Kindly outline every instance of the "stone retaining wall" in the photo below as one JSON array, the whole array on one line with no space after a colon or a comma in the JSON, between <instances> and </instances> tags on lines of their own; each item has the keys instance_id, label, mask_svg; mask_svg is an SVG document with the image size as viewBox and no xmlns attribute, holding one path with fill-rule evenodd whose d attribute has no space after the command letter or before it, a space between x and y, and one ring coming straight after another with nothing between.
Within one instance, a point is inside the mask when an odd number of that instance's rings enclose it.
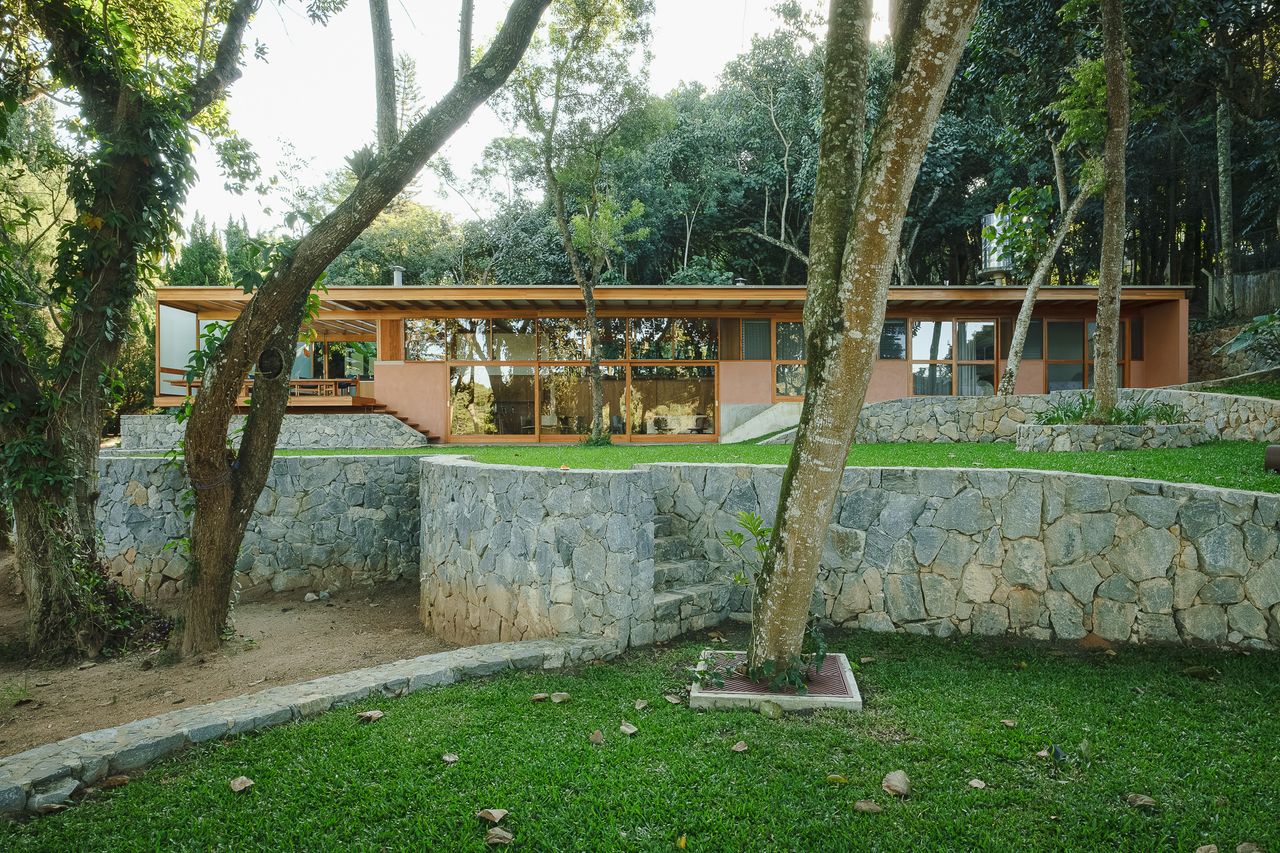
<instances>
[{"instance_id":1,"label":"stone retaining wall","mask_svg":"<svg viewBox=\"0 0 1280 853\"><path fill-rule=\"evenodd\" d=\"M287 590L328 590L414 576L417 570L420 515L418 503L419 461L412 456L335 456L331 457L276 457L247 531L237 569L242 599ZM187 534L188 524L178 504L186 487L185 476L160 458L115 456L100 458L98 515L106 559L113 575L137 595L164 608L175 599L188 564L180 552L164 545Z\"/></svg>"},{"instance_id":2,"label":"stone retaining wall","mask_svg":"<svg viewBox=\"0 0 1280 853\"><path fill-rule=\"evenodd\" d=\"M422 460L421 612L426 630L451 642L468 643L566 635L605 636L622 647L652 643L654 614L653 505L646 471L561 471L523 467L484 465L458 458L440 457Z\"/></svg>"},{"instance_id":3,"label":"stone retaining wall","mask_svg":"<svg viewBox=\"0 0 1280 853\"><path fill-rule=\"evenodd\" d=\"M324 448L381 448L426 446L428 438L390 415L377 413L316 413L299 415L285 415L276 447L287 449ZM121 417L121 450L167 450L176 446L183 436L184 426L170 415L126 415ZM233 438L244 425L244 416L237 415L231 420L230 429Z\"/></svg>"},{"instance_id":4,"label":"stone retaining wall","mask_svg":"<svg viewBox=\"0 0 1280 853\"><path fill-rule=\"evenodd\" d=\"M1016 435L1016 450L1030 452L1101 451L1192 447L1212 440L1206 430L1199 424L1182 423L1176 424L1116 425L1074 424L1024 424L1019 426Z\"/></svg>"},{"instance_id":5,"label":"stone retaining wall","mask_svg":"<svg viewBox=\"0 0 1280 853\"><path fill-rule=\"evenodd\" d=\"M850 469L845 472L824 552L814 610L838 625L944 636L955 633L1077 639L1091 632L1113 641L1187 641L1273 648L1280 643L1280 496L1197 486L1051 472L936 469ZM668 465L652 466L656 502L702 553L731 572L742 560L721 541L721 531L733 528L741 510L773 518L783 468L772 466Z\"/></svg>"},{"instance_id":6,"label":"stone retaining wall","mask_svg":"<svg viewBox=\"0 0 1280 853\"><path fill-rule=\"evenodd\" d=\"M1244 350L1229 354L1221 351L1222 346L1232 339L1244 328L1244 324L1190 334L1188 348L1188 376L1191 383L1224 378L1247 372L1261 370L1271 366L1260 354L1250 350Z\"/></svg>"},{"instance_id":7,"label":"stone retaining wall","mask_svg":"<svg viewBox=\"0 0 1280 853\"><path fill-rule=\"evenodd\" d=\"M910 397L867 404L861 412L855 438L858 443L965 442L1015 441L1019 425L1033 423L1053 402L1078 395L1081 391L1064 391L1041 395L938 397ZM1202 424L1212 439L1280 442L1280 402L1259 398L1172 389L1121 389L1121 401L1169 402L1180 406L1187 412L1189 422ZM790 443L794 437L794 430L772 438L764 443Z\"/></svg>"},{"instance_id":8,"label":"stone retaining wall","mask_svg":"<svg viewBox=\"0 0 1280 853\"><path fill-rule=\"evenodd\" d=\"M845 472L825 547L813 610L837 625L943 636L959 633L1077 640L1091 633L1116 642L1200 642L1270 649L1280 643L1280 496L1185 485L1052 472L934 469L850 469ZM619 622L630 620L630 644L647 641L645 586L652 583L652 522L654 509L670 531L687 539L693 558L710 560L724 584L744 561L721 540L743 511L773 518L783 469L779 466L656 464L625 472L562 472L544 469L514 469L442 460L424 460L423 618L447 639L502 628L525 636L608 628L608 617L594 618L596 600ZM746 610L746 589L731 587L724 615ZM553 603L565 609L558 622L550 616Z\"/></svg>"}]
</instances>

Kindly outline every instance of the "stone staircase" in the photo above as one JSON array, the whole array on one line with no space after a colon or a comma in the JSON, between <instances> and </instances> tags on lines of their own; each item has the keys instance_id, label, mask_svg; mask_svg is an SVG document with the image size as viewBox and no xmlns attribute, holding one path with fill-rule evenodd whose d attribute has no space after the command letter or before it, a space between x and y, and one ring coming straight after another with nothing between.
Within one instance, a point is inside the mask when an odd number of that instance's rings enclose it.
<instances>
[{"instance_id":1,"label":"stone staircase","mask_svg":"<svg viewBox=\"0 0 1280 853\"><path fill-rule=\"evenodd\" d=\"M368 407L368 411L390 415L414 430L424 435L429 443L434 443L438 441L439 437L432 434L426 429L416 422L384 403L377 403Z\"/></svg>"},{"instance_id":2,"label":"stone staircase","mask_svg":"<svg viewBox=\"0 0 1280 853\"><path fill-rule=\"evenodd\" d=\"M732 584L705 559L694 556L694 550L687 538L674 532L671 517L658 514L655 518L654 541L654 577L655 641L663 642L685 633L715 626L727 618Z\"/></svg>"}]
</instances>

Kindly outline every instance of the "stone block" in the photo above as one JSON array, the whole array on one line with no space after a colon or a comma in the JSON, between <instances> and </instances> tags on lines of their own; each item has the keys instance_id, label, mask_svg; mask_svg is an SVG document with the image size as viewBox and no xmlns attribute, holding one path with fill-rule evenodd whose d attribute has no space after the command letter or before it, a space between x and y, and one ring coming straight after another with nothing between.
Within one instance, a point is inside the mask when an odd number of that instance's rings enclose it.
<instances>
[{"instance_id":1,"label":"stone block","mask_svg":"<svg viewBox=\"0 0 1280 853\"><path fill-rule=\"evenodd\" d=\"M1228 624L1225 608L1215 605L1203 604L1189 608L1176 615L1185 637L1211 643L1222 643L1226 639Z\"/></svg>"},{"instance_id":2,"label":"stone block","mask_svg":"<svg viewBox=\"0 0 1280 853\"><path fill-rule=\"evenodd\" d=\"M1095 598L1093 604L1093 630L1100 636L1111 641L1126 641L1130 639L1137 610L1135 605L1102 598Z\"/></svg>"},{"instance_id":3,"label":"stone block","mask_svg":"<svg viewBox=\"0 0 1280 853\"><path fill-rule=\"evenodd\" d=\"M1040 541L1028 538L1014 541L1007 547L1002 568L1004 578L1011 585L1027 587L1038 592L1044 592L1048 587L1048 578L1045 549Z\"/></svg>"},{"instance_id":4,"label":"stone block","mask_svg":"<svg viewBox=\"0 0 1280 853\"><path fill-rule=\"evenodd\" d=\"M921 574L920 579L925 609L930 617L945 618L954 615L957 593L955 585L945 578L935 574Z\"/></svg>"},{"instance_id":5,"label":"stone block","mask_svg":"<svg viewBox=\"0 0 1280 853\"><path fill-rule=\"evenodd\" d=\"M1007 608L998 604L980 604L975 605L971 619L972 633L982 636L997 636L1005 634L1009 627L1009 614Z\"/></svg>"},{"instance_id":6,"label":"stone block","mask_svg":"<svg viewBox=\"0 0 1280 853\"><path fill-rule=\"evenodd\" d=\"M1052 627L1057 636L1062 639L1074 640L1083 638L1086 634L1083 624L1083 608L1073 595L1067 591L1050 590L1044 594L1044 601L1047 607Z\"/></svg>"}]
</instances>

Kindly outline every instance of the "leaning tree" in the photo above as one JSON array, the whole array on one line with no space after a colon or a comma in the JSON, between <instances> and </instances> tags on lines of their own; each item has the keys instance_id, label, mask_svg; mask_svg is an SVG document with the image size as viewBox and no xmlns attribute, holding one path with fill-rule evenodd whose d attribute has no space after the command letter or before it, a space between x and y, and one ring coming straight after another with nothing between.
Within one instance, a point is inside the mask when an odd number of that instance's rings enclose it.
<instances>
[{"instance_id":1,"label":"leaning tree","mask_svg":"<svg viewBox=\"0 0 1280 853\"><path fill-rule=\"evenodd\" d=\"M783 477L778 510L765 560L756 578L748 665L753 674L766 675L792 671L798 664L823 545L855 427L873 369L904 218L915 180L978 6L978 0L903 0L895 4L893 27L894 62L888 96L869 143L865 141L868 41L871 4L867 0L832 0L828 29L820 147L811 231L804 322L807 358L805 399L791 457Z\"/></svg>"},{"instance_id":2,"label":"leaning tree","mask_svg":"<svg viewBox=\"0 0 1280 853\"><path fill-rule=\"evenodd\" d=\"M0 14L0 126L22 105L47 96L70 101L76 117L68 126L67 188L75 213L58 231L56 256L46 281L11 263L0 263L0 478L10 496L17 532L17 555L27 607L27 646L34 653L94 652L113 631L117 593L109 589L96 548L97 457L107 397L127 334L131 308L179 226L178 213L193 180L193 136L197 131L226 134L225 118L218 108L228 86L239 76L242 38L258 0L208 5L202 14L195 4L177 7L140 0L121 3L19 0Z\"/></svg>"},{"instance_id":3,"label":"leaning tree","mask_svg":"<svg viewBox=\"0 0 1280 853\"><path fill-rule=\"evenodd\" d=\"M182 615L173 646L185 655L217 648L228 615L236 562L245 531L267 478L289 394L289 374L300 329L315 285L328 265L408 186L426 163L479 106L501 86L519 62L550 0L514 0L502 27L482 57L462 74L442 99L375 156L347 197L295 242L274 252L261 283L216 347L208 353L200 391L192 406L185 433L185 465L194 494L189 570L186 577ZM227 433L244 382L254 372L253 393L238 449L227 449ZM460 50L470 53L470 45L464 40Z\"/></svg>"}]
</instances>

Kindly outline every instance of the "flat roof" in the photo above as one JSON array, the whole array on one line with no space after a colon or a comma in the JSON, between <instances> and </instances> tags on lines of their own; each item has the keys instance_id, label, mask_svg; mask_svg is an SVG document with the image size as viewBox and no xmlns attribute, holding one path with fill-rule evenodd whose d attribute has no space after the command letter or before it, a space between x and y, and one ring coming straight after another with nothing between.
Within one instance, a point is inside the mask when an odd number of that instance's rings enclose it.
<instances>
[{"instance_id":1,"label":"flat roof","mask_svg":"<svg viewBox=\"0 0 1280 853\"><path fill-rule=\"evenodd\" d=\"M528 311L582 310L583 304L579 289L574 285L542 285L534 286L413 286L331 287L320 295L320 316L364 320L397 317L410 313L454 312L472 310L521 312ZM597 287L595 293L600 311L607 313L689 309L757 312L798 311L804 306L804 286L653 286L615 285ZM947 305L959 309L1023 301L1025 287L985 285L942 287L891 287L888 303L895 308ZM234 287L157 287L155 292L158 304L197 312L211 319L227 319L236 316L251 297ZM1184 287L1124 287L1121 300L1128 306L1186 299ZM1047 287L1041 290L1037 305L1089 304L1096 301L1096 287Z\"/></svg>"}]
</instances>

